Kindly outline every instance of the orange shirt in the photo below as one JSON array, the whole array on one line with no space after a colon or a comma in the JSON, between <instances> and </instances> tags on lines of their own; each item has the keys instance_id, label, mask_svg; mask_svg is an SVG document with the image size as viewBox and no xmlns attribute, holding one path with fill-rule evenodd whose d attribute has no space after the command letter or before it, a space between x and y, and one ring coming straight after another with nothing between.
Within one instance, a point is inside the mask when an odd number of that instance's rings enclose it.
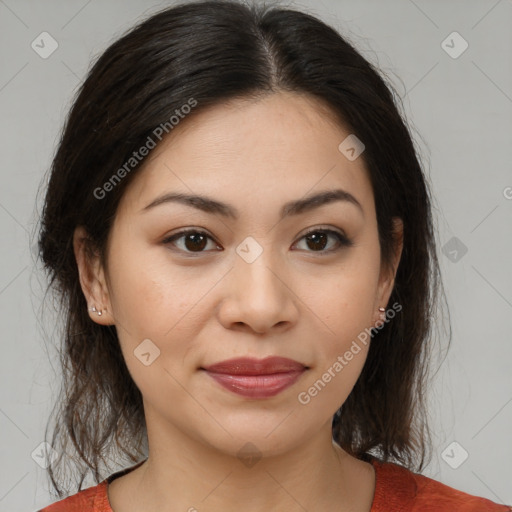
<instances>
[{"instance_id":1,"label":"orange shirt","mask_svg":"<svg viewBox=\"0 0 512 512\"><path fill-rule=\"evenodd\" d=\"M505 505L500 505L486 499L473 496L456 490L430 478L412 472L398 465L391 463L381 463L373 458L372 463L376 472L376 483L371 512L512 512L512 507ZM113 512L108 499L107 490L107 485L116 478L125 474L141 465L145 461L141 461L136 465L113 474L97 485L81 491L44 508L37 512Z\"/></svg>"}]
</instances>

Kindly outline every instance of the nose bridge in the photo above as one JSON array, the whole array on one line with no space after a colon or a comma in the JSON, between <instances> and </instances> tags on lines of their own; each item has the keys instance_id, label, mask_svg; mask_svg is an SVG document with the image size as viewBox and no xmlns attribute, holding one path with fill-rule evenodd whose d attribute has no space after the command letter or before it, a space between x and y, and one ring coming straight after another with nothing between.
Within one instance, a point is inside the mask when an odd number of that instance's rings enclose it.
<instances>
[{"instance_id":1,"label":"nose bridge","mask_svg":"<svg viewBox=\"0 0 512 512\"><path fill-rule=\"evenodd\" d=\"M249 235L237 246L236 250L237 256L235 260L235 279L241 284L244 291L244 295L251 295L254 299L254 294L262 294L262 300L267 301L272 300L272 296L276 295L280 295L280 290L284 284L274 275L280 271L277 269L283 267L277 263L277 258L268 239L266 243L261 240L259 241Z\"/></svg>"},{"instance_id":2,"label":"nose bridge","mask_svg":"<svg viewBox=\"0 0 512 512\"><path fill-rule=\"evenodd\" d=\"M248 237L237 246L231 281L232 290L229 294L230 298L226 301L222 310L221 318L225 325L244 324L259 333L263 333L276 325L286 323L295 322L298 315L291 292L285 284L284 266L283 262L279 262L279 256L270 246L270 242L260 242L252 237Z\"/></svg>"}]
</instances>

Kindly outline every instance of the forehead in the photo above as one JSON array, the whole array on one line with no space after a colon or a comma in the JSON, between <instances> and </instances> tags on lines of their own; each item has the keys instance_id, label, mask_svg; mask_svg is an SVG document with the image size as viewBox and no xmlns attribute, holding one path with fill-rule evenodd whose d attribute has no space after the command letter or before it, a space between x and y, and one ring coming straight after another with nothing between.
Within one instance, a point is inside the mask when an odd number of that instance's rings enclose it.
<instances>
[{"instance_id":1,"label":"forehead","mask_svg":"<svg viewBox=\"0 0 512 512\"><path fill-rule=\"evenodd\" d=\"M350 135L350 131L342 125L322 102L310 96L282 92L256 99L238 99L200 109L180 122L148 156L125 193L122 202L130 208L142 208L151 199L165 191L178 190L182 192L212 195L229 202L244 197L247 201L258 196L260 200L299 198L317 188L322 190L340 187L357 196L361 203L374 201L369 178L363 159L349 160L339 149L340 144Z\"/></svg>"}]
</instances>

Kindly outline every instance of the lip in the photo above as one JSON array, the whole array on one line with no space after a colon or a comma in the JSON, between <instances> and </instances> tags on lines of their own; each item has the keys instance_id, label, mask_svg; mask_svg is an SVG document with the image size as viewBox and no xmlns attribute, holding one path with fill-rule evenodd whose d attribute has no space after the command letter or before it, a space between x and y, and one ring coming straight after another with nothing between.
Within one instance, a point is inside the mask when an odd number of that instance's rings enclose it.
<instances>
[{"instance_id":1,"label":"lip","mask_svg":"<svg viewBox=\"0 0 512 512\"><path fill-rule=\"evenodd\" d=\"M280 357L268 357L264 359L256 359L244 357L224 361L202 368L212 378L226 389L238 395L253 398L268 398L278 394L295 383L300 376L309 368L304 365L291 359Z\"/></svg>"}]
</instances>

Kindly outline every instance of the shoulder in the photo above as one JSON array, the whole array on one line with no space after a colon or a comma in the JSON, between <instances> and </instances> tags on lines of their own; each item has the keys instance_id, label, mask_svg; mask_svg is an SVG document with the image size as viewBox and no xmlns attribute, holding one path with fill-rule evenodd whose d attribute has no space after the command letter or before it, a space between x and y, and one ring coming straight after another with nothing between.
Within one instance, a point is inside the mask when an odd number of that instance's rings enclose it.
<instances>
[{"instance_id":1,"label":"shoulder","mask_svg":"<svg viewBox=\"0 0 512 512\"><path fill-rule=\"evenodd\" d=\"M112 512L108 502L106 486L106 480L97 485L84 489L74 494L37 511L38 512Z\"/></svg>"},{"instance_id":2,"label":"shoulder","mask_svg":"<svg viewBox=\"0 0 512 512\"><path fill-rule=\"evenodd\" d=\"M63 499L37 511L38 512L113 512L108 499L108 485L117 478L131 472L143 464L147 460L145 459L132 466L118 471L106 478L97 485L80 491L75 494Z\"/></svg>"},{"instance_id":3,"label":"shoulder","mask_svg":"<svg viewBox=\"0 0 512 512\"><path fill-rule=\"evenodd\" d=\"M372 462L376 471L376 485L374 503L371 512L385 512L392 503L397 511L412 512L428 512L433 511L440 512L457 510L459 512L512 512L512 507L495 503L487 499L471 495L455 489L428 477L413 472L403 467L393 463L381 463L375 460Z\"/></svg>"},{"instance_id":4,"label":"shoulder","mask_svg":"<svg viewBox=\"0 0 512 512\"><path fill-rule=\"evenodd\" d=\"M512 507L505 505L501 505L484 498L471 495L448 486L427 477L413 473L417 486L417 497L418 505L423 507L436 505L437 506L444 506L447 510L451 510L456 506L456 510L463 512L485 512L505 512L512 511Z\"/></svg>"}]
</instances>

